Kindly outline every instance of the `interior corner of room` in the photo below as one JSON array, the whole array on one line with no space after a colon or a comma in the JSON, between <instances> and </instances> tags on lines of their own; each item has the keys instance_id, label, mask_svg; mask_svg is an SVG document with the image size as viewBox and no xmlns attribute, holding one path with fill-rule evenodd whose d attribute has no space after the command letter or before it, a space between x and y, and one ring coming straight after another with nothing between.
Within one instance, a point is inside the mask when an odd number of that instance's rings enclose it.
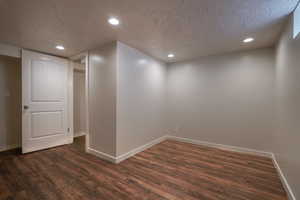
<instances>
[{"instance_id":1,"label":"interior corner of room","mask_svg":"<svg viewBox=\"0 0 300 200\"><path fill-rule=\"evenodd\" d=\"M131 189L123 193L119 191L124 181L136 190L144 194L139 187L149 190L154 199L160 195L167 199L182 199L188 195L191 200L201 198L191 195L187 189L183 191L177 188L178 184L200 193L204 199L220 199L216 191L204 193L213 179L235 187L245 186L246 191L232 192L232 199L253 199L252 194L257 193L259 198L272 199L295 200L300 198L300 159L299 155L300 131L300 8L298 3L290 7L290 12L278 21L277 32L268 39L256 29L258 37L239 38L232 48L226 42L219 44L223 49L217 50L210 54L209 50L214 47L207 46L207 54L192 56L186 48L172 50L170 45L165 44L169 50L162 44L143 49L140 44L150 44L152 40L140 43L127 36L126 28L130 27L129 22L112 17L107 20L113 31L104 28L114 40L103 41L97 45L83 45L82 49L63 46L62 42L55 44L55 50L49 50L49 46L37 48L19 40L20 45L11 45L5 41L0 46L0 152L4 152L3 161L7 152L14 149L21 149L22 153L16 154L22 158L40 159L38 153L51 161L48 150L57 155L65 153L88 165L90 171L86 171L91 182L85 181L89 178L79 177L81 184L86 184L86 191L93 191L89 188L99 177L103 179L104 196L99 189L95 193L98 197L127 197ZM195 173L195 168L204 170L200 174L207 178L207 183L198 188L195 181L179 180L167 173L170 170L186 170L186 173ZM227 180L224 174L208 171L207 166L226 172L229 176L233 176L232 167L251 168L249 174L259 174L259 177L244 176L232 178L233 182ZM169 177L159 188L154 180L155 176L160 173ZM66 157L60 157L61 170L70 166L74 160L68 162ZM0 174L0 187L8 191L15 186L1 186L4 182L4 166ZM161 167L161 162L167 166L164 173L155 171ZM186 37L195 37L192 32L182 30ZM129 166L139 168L133 171L140 175L133 176ZM58 174L63 172L49 173L49 177L54 176L60 181ZM107 187L108 183L120 184L112 189ZM153 23L164 24L164 20L153 19ZM216 179L206 176L205 172L216 175ZM273 183L268 187L264 179L270 179ZM175 162L181 158L184 163L184 167ZM119 182L112 178L118 174L122 180ZM77 173L84 171L84 168L72 169ZM97 177L98 170L106 172ZM104 167L96 170L96 163ZM186 165L200 161L189 168ZM220 191L227 194L225 189L220 186ZM8 35L3 34L3 38L9 41ZM200 43L187 45L193 48ZM181 157L188 154L191 160ZM221 160L225 160L227 165L220 164ZM138 173L146 173L150 178L144 176ZM121 196L112 196L113 191ZM263 45L256 47L256 41ZM174 38L182 38L174 33ZM229 38L231 31L226 29ZM258 186L250 185L256 181ZM91 157L79 157L87 154ZM117 36L125 33L126 37ZM112 170L120 170L123 174ZM174 20L166 17L165 20Z\"/></svg>"}]
</instances>

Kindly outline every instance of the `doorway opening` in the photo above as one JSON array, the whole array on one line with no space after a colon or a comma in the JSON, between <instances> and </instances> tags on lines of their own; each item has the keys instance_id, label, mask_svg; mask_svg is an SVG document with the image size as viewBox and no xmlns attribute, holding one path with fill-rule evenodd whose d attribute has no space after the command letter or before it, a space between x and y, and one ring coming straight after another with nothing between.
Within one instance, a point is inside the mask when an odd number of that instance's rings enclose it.
<instances>
[{"instance_id":1,"label":"doorway opening","mask_svg":"<svg viewBox=\"0 0 300 200\"><path fill-rule=\"evenodd\" d=\"M87 122L88 124L87 109L88 108L87 101L87 55L83 54L79 55L73 59L73 116L74 138L74 143L73 145L77 148L85 152L87 145L86 146L87 141L87 137L88 129Z\"/></svg>"},{"instance_id":2,"label":"doorway opening","mask_svg":"<svg viewBox=\"0 0 300 200\"><path fill-rule=\"evenodd\" d=\"M21 144L22 124L22 98L21 67L21 59L14 57L0 55L0 152L9 150L19 148Z\"/></svg>"}]
</instances>

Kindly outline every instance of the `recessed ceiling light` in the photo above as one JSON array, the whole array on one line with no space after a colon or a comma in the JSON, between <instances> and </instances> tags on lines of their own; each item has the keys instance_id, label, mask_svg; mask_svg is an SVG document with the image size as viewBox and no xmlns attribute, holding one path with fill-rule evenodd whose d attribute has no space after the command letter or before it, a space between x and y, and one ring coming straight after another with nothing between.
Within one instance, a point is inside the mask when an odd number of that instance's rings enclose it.
<instances>
[{"instance_id":1,"label":"recessed ceiling light","mask_svg":"<svg viewBox=\"0 0 300 200\"><path fill-rule=\"evenodd\" d=\"M176 56L173 54L168 54L168 58L172 58Z\"/></svg>"},{"instance_id":2,"label":"recessed ceiling light","mask_svg":"<svg viewBox=\"0 0 300 200\"><path fill-rule=\"evenodd\" d=\"M64 50L65 49L64 46L60 45L58 45L57 44L56 49L60 50Z\"/></svg>"},{"instance_id":3,"label":"recessed ceiling light","mask_svg":"<svg viewBox=\"0 0 300 200\"><path fill-rule=\"evenodd\" d=\"M254 38L250 38L252 37L248 38L247 38L242 41L245 43L253 42L254 40Z\"/></svg>"},{"instance_id":4,"label":"recessed ceiling light","mask_svg":"<svg viewBox=\"0 0 300 200\"><path fill-rule=\"evenodd\" d=\"M116 18L112 17L113 18L109 18L108 21L111 25L115 25L113 26L119 25L120 21Z\"/></svg>"}]
</instances>

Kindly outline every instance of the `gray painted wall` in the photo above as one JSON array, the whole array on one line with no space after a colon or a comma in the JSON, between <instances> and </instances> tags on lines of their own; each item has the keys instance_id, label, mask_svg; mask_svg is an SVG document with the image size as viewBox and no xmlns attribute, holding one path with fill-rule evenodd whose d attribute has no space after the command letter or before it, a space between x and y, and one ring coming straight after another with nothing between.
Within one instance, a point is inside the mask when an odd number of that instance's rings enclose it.
<instances>
[{"instance_id":1,"label":"gray painted wall","mask_svg":"<svg viewBox=\"0 0 300 200\"><path fill-rule=\"evenodd\" d=\"M120 42L114 42L114 43L89 52L89 109L90 115L89 119L90 127L90 148L114 156L119 156L145 144L164 135L165 125L164 121L165 117L166 72L166 68L165 64L161 63L142 53Z\"/></svg>"},{"instance_id":2,"label":"gray painted wall","mask_svg":"<svg viewBox=\"0 0 300 200\"><path fill-rule=\"evenodd\" d=\"M296 197L300 198L300 178L299 174L300 164L299 150L300 142L300 67L300 36L293 40L292 18L290 18L275 51L271 48L201 58L191 61L172 64L168 66L167 75L167 110L168 126L173 135L193 139L266 151L275 153L276 158Z\"/></svg>"},{"instance_id":3,"label":"gray painted wall","mask_svg":"<svg viewBox=\"0 0 300 200\"><path fill-rule=\"evenodd\" d=\"M0 56L0 151L9 148L19 146L21 141L21 88L21 59L4 56Z\"/></svg>"},{"instance_id":4,"label":"gray painted wall","mask_svg":"<svg viewBox=\"0 0 300 200\"><path fill-rule=\"evenodd\" d=\"M118 57L118 75L117 106L117 156L121 155L127 152L150 142L153 140L165 135L165 114L166 74L166 65L144 54L137 50L119 42L118 43L117 53Z\"/></svg>"},{"instance_id":5,"label":"gray painted wall","mask_svg":"<svg viewBox=\"0 0 300 200\"><path fill-rule=\"evenodd\" d=\"M173 135L192 139L259 150L270 151L274 143L275 107L275 80L274 49L270 48L222 55L218 56L203 57L196 60L172 64L168 66L168 93L167 97L168 115L168 124Z\"/></svg>"},{"instance_id":6,"label":"gray painted wall","mask_svg":"<svg viewBox=\"0 0 300 200\"><path fill-rule=\"evenodd\" d=\"M110 155L115 157L116 151L116 90L117 80L116 61L116 53L117 51L116 46L116 42L114 42L97 49L89 51L89 69L88 71L89 79L89 138L90 148Z\"/></svg>"},{"instance_id":7,"label":"gray painted wall","mask_svg":"<svg viewBox=\"0 0 300 200\"><path fill-rule=\"evenodd\" d=\"M276 157L282 170L293 190L293 191L298 199L300 198L300 156L299 157L300 149L300 34L295 40L293 37L292 18L290 18L289 22L288 22L277 47L276 66L277 99L278 124L276 131L276 147L274 151L276 153Z\"/></svg>"}]
</instances>

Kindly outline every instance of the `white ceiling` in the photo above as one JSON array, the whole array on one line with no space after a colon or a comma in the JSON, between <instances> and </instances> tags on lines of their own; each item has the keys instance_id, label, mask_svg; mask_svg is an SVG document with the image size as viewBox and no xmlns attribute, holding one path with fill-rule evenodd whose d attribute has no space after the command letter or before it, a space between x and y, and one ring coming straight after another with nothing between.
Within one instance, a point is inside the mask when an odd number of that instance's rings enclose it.
<instances>
[{"instance_id":1,"label":"white ceiling","mask_svg":"<svg viewBox=\"0 0 300 200\"><path fill-rule=\"evenodd\" d=\"M278 38L286 18L294 9L298 0L0 0L0 42L62 56L71 56L114 40L119 40L144 52L156 58L166 61L181 61L196 57L240 50L272 46ZM106 22L109 16L117 16L121 21L121 26L113 27ZM255 37L255 42L246 45L240 41L249 36ZM58 43L65 46L65 51L59 51L54 48ZM173 59L166 58L169 51L177 56Z\"/></svg>"}]
</instances>

